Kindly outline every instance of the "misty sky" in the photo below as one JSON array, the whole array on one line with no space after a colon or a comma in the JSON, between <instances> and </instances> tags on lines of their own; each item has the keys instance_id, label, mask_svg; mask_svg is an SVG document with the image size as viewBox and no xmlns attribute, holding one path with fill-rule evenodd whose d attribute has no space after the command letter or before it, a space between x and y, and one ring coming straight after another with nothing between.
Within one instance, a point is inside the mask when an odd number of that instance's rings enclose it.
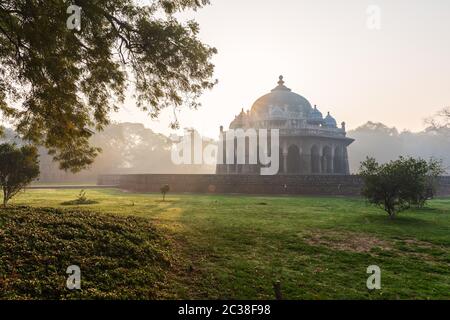
<instances>
[{"instance_id":1,"label":"misty sky","mask_svg":"<svg viewBox=\"0 0 450 320\"><path fill-rule=\"evenodd\" d=\"M182 18L194 18L200 23L202 40L218 49L219 53L214 59L219 85L201 98L203 106L200 110L182 112L178 115L182 127L194 127L205 135L216 138L220 125L227 126L241 108L249 109L255 100L275 87L279 75L283 74L287 86L318 106L324 114L329 110L339 122L346 121L348 129L354 128L369 120L382 122L389 126L416 131L423 129L424 119L443 107L450 106L450 0L444 0L338 0L211 0L211 5L197 12L183 14ZM168 124L173 117L173 110L167 110L158 121L153 121L134 107L134 103L130 98L121 112L111 117L117 121L143 122L145 126L158 132L171 133ZM380 30L372 30L367 27L367 9L370 4L380 7L381 19Z\"/></svg>"}]
</instances>

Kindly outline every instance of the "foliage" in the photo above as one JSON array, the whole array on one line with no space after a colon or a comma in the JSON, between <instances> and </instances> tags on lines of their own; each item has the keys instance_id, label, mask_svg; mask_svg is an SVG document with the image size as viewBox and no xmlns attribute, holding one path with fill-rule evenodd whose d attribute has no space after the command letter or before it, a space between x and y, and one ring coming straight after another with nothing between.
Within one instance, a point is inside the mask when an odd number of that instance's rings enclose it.
<instances>
[{"instance_id":1,"label":"foliage","mask_svg":"<svg viewBox=\"0 0 450 320\"><path fill-rule=\"evenodd\" d=\"M450 129L450 107L446 107L448 108L444 108L436 113L435 115L427 119L426 120L426 121L434 131L440 131L444 129Z\"/></svg>"},{"instance_id":2,"label":"foliage","mask_svg":"<svg viewBox=\"0 0 450 320\"><path fill-rule=\"evenodd\" d=\"M165 198L166 194L170 191L170 187L167 183L166 185L163 185L160 189L161 192L163 196L163 201L165 201Z\"/></svg>"},{"instance_id":3,"label":"foliage","mask_svg":"<svg viewBox=\"0 0 450 320\"><path fill-rule=\"evenodd\" d=\"M364 181L364 187L362 193L369 202L382 208L388 213L391 218L394 218L397 213L408 209L412 206L424 206L426 200L433 196L435 189L435 178L443 172L442 166L440 162L432 159L428 162L421 159L407 158L401 157L397 160L381 165L373 158L368 157L365 161L361 163L360 174Z\"/></svg>"},{"instance_id":4,"label":"foliage","mask_svg":"<svg viewBox=\"0 0 450 320\"><path fill-rule=\"evenodd\" d=\"M163 297L162 286L165 280L165 275L170 265L166 241L149 220L133 217L123 217L47 208L11 207L0 212L0 299L154 299ZM69 265L78 265L81 270L81 290L70 291L65 287L67 277L66 270Z\"/></svg>"},{"instance_id":5,"label":"foliage","mask_svg":"<svg viewBox=\"0 0 450 320\"><path fill-rule=\"evenodd\" d=\"M3 206L6 207L8 201L13 197L27 185L39 176L39 166L37 149L33 146L25 145L19 148L12 144L5 143L0 145L0 184L3 190Z\"/></svg>"},{"instance_id":6,"label":"foliage","mask_svg":"<svg viewBox=\"0 0 450 320\"><path fill-rule=\"evenodd\" d=\"M181 22L173 15L181 10L202 8L209 0L156 0L145 6L139 5L133 0L79 0L73 1L3 0L0 4L0 111L15 123L17 132L32 143L44 145L65 170L78 171L91 163L100 150L90 145L88 140L96 130L102 130L109 122L109 112L118 110L119 103L123 102L127 88L131 87L135 95L138 107L149 113L151 117L157 117L162 109L171 106L178 108L184 104L195 109L198 105L197 99L203 91L212 88L216 82L211 79L214 67L210 61L216 50L202 43L198 38L199 26L195 21ZM81 31L69 30L65 24L68 18L67 9L72 3L81 7ZM178 126L175 118L172 126Z\"/></svg>"},{"instance_id":7,"label":"foliage","mask_svg":"<svg viewBox=\"0 0 450 320\"><path fill-rule=\"evenodd\" d=\"M77 199L68 201L65 201L60 204L65 205L83 205L94 204L98 203L98 201L92 200L87 198L85 190L82 189L79 194Z\"/></svg>"}]
</instances>

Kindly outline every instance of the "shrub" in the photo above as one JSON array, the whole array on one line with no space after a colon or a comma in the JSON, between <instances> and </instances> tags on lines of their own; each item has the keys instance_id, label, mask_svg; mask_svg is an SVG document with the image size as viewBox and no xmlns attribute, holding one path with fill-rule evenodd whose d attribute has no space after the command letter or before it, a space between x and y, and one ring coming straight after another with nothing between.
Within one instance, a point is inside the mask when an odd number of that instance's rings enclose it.
<instances>
[{"instance_id":1,"label":"shrub","mask_svg":"<svg viewBox=\"0 0 450 320\"><path fill-rule=\"evenodd\" d=\"M166 192L167 194L170 190L170 186L167 184L165 185L163 185L160 189L161 192L163 196L163 201L165 201Z\"/></svg>"},{"instance_id":2,"label":"shrub","mask_svg":"<svg viewBox=\"0 0 450 320\"><path fill-rule=\"evenodd\" d=\"M0 211L0 299L154 299L163 298L168 294L165 290L172 259L168 253L170 249L168 242L149 220L136 217L126 217L86 212L76 209L65 210L50 208L10 207ZM67 290L66 285L67 276L66 270L69 265L78 265L81 270L81 290Z\"/></svg>"},{"instance_id":3,"label":"shrub","mask_svg":"<svg viewBox=\"0 0 450 320\"><path fill-rule=\"evenodd\" d=\"M19 148L14 144L5 143L0 145L0 183L3 190L3 206L6 207L8 201L36 178L39 176L39 170L38 153L35 147L28 145L23 146Z\"/></svg>"},{"instance_id":4,"label":"shrub","mask_svg":"<svg viewBox=\"0 0 450 320\"><path fill-rule=\"evenodd\" d=\"M79 194L77 199L63 202L62 201L61 205L82 205L95 204L99 202L97 201L88 199L86 196L86 192L83 190L81 190Z\"/></svg>"},{"instance_id":5,"label":"shrub","mask_svg":"<svg viewBox=\"0 0 450 320\"><path fill-rule=\"evenodd\" d=\"M443 172L441 163L432 159L428 162L422 159L407 158L401 157L399 159L385 164L380 165L374 158L368 158L361 163L360 174L364 181L364 187L362 193L367 199L371 203L384 209L389 215L393 219L397 213L408 209L412 206L425 206L426 200L434 195L436 177Z\"/></svg>"}]
</instances>

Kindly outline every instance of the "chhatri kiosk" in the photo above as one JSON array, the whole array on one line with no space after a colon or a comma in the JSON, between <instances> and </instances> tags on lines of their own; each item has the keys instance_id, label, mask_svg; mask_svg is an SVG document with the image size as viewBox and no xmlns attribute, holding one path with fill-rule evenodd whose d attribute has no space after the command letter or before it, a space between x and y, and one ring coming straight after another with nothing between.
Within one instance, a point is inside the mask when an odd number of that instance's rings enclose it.
<instances>
[{"instance_id":1,"label":"chhatri kiosk","mask_svg":"<svg viewBox=\"0 0 450 320\"><path fill-rule=\"evenodd\" d=\"M309 101L302 96L293 92L285 84L281 75L277 86L269 93L256 100L249 111L242 110L230 124L229 129L279 129L279 160L280 164L278 174L285 175L296 175L300 174L311 175L317 174L338 175L349 175L349 169L347 147L355 140L347 137L344 122L338 128L336 121L329 113L324 117L316 106L312 107ZM260 174L260 164L226 164L225 159L218 161L215 174ZM226 132L221 127L221 135L225 136ZM224 144L228 141L223 137ZM233 147L236 148L236 140ZM221 156L225 157L225 152Z\"/></svg>"}]
</instances>

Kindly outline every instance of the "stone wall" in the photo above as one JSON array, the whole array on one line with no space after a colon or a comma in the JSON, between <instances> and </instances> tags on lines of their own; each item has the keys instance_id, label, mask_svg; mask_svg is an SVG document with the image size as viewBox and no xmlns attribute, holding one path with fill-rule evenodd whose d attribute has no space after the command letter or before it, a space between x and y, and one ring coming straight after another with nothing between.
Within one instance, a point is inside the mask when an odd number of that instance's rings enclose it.
<instances>
[{"instance_id":1,"label":"stone wall","mask_svg":"<svg viewBox=\"0 0 450 320\"><path fill-rule=\"evenodd\" d=\"M232 193L255 194L293 194L316 195L337 195L356 196L360 195L362 185L362 181L360 177L355 175L279 175L271 176L249 175L225 175L207 174L203 175L183 174L134 174L130 175L102 175L98 177L98 185L117 185L119 188L135 192L159 192L162 185L169 184L171 192L180 193ZM450 196L450 177L440 177L439 182L438 195L443 196Z\"/></svg>"}]
</instances>

